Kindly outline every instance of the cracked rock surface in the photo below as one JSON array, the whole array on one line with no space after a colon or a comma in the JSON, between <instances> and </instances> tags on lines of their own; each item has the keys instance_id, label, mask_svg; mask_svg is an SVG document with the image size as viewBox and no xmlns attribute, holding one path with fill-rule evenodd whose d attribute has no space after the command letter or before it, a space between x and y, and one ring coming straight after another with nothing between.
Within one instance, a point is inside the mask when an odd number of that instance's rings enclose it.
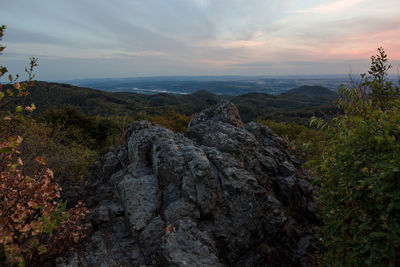
<instances>
[{"instance_id":1,"label":"cracked rock surface","mask_svg":"<svg viewBox=\"0 0 400 267\"><path fill-rule=\"evenodd\" d=\"M237 108L231 103L223 102L212 108L199 112L191 121L185 135L174 133L159 125L145 121L132 123L127 134L127 144L116 151L109 153L94 165L85 192L87 202L92 211L91 216L92 234L80 248L57 259L55 265L60 266L308 266L312 258L313 245L312 226L316 223L315 212L315 193L309 182L310 178L302 170L298 162L286 150L287 144L267 127L256 123L242 124Z\"/></svg>"}]
</instances>

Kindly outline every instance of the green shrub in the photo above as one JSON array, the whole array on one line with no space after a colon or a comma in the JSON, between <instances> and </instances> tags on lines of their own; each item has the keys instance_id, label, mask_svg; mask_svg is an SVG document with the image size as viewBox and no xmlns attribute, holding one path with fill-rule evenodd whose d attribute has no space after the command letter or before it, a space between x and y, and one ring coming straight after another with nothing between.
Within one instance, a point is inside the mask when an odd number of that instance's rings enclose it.
<instances>
[{"instance_id":1,"label":"green shrub","mask_svg":"<svg viewBox=\"0 0 400 267\"><path fill-rule=\"evenodd\" d=\"M165 115L159 116L153 116L148 118L148 120L159 124L175 132L183 133L186 132L187 126L191 120L192 116L188 116L180 114L173 110L169 110Z\"/></svg>"},{"instance_id":2,"label":"green shrub","mask_svg":"<svg viewBox=\"0 0 400 267\"><path fill-rule=\"evenodd\" d=\"M36 155L41 155L49 168L53 170L58 181L73 181L80 180L84 175L89 165L99 156L99 152L97 151L96 142L93 138L84 136L79 129L72 127L65 129L60 126L55 127L54 123L50 126L46 123L37 121L27 116L22 120L17 120L3 121L0 125L0 137L15 136L20 136L24 139L19 148L21 152L21 157L24 162L23 173L31 173L35 168L36 164L35 159ZM5 141L3 137L0 141Z\"/></svg>"},{"instance_id":3,"label":"green shrub","mask_svg":"<svg viewBox=\"0 0 400 267\"><path fill-rule=\"evenodd\" d=\"M377 56L372 58L372 64L368 75L362 74L362 82L359 87L347 88L341 88L337 106L343 110L343 115L335 117L330 124L314 118L313 123L325 126L329 141L324 153L319 170L320 197L323 203L321 215L323 220L323 226L318 229L324 250L323 264L327 266L400 266L400 113L399 88L388 79L387 71L391 66L386 64L386 55L381 47Z\"/></svg>"},{"instance_id":4,"label":"green shrub","mask_svg":"<svg viewBox=\"0 0 400 267\"><path fill-rule=\"evenodd\" d=\"M286 123L288 122L278 122L271 120L264 120L258 122L267 126L278 135L283 138L288 142L289 146L290 153L294 155L300 162L304 164L310 161L319 159L324 145L326 140L326 138L323 131L301 125L294 122Z\"/></svg>"},{"instance_id":5,"label":"green shrub","mask_svg":"<svg viewBox=\"0 0 400 267\"><path fill-rule=\"evenodd\" d=\"M98 129L105 129L104 132L106 132L107 136L101 146L100 153L104 153L115 149L122 145L126 143L126 133L128 129L130 123L136 119L129 116L122 116L112 115L114 116L101 117L98 121Z\"/></svg>"},{"instance_id":6,"label":"green shrub","mask_svg":"<svg viewBox=\"0 0 400 267\"><path fill-rule=\"evenodd\" d=\"M79 108L73 106L69 106L59 109L53 109L47 110L40 114L38 120L44 122L51 127L55 131L64 133L66 143L73 141L86 146L89 148L94 150L98 148L107 137L106 129L99 127L99 125L97 117L89 116L85 115Z\"/></svg>"}]
</instances>

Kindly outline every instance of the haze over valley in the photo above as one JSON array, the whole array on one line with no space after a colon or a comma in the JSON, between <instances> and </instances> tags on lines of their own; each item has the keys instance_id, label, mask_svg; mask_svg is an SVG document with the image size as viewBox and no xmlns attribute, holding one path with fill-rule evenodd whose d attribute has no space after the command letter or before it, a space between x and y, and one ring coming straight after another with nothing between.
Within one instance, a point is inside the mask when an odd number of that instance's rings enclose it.
<instances>
[{"instance_id":1,"label":"haze over valley","mask_svg":"<svg viewBox=\"0 0 400 267\"><path fill-rule=\"evenodd\" d=\"M189 94L201 90L206 90L214 94L235 96L252 92L257 92L271 94L280 94L294 88L305 85L318 86L322 86L336 92L340 85L344 85L349 84L350 80L349 75L310 75L308 76L279 76L275 77L261 76L252 77L246 76L170 76L131 78L115 78L93 79L87 79L60 81L59 82L111 92L130 92L148 94L166 93L175 94Z\"/></svg>"}]
</instances>

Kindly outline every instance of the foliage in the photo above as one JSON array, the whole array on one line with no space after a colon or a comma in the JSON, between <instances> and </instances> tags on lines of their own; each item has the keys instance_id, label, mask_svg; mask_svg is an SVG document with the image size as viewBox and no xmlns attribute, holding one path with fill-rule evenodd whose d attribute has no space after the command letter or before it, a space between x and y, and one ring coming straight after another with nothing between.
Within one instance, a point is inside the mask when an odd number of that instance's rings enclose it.
<instances>
[{"instance_id":1,"label":"foliage","mask_svg":"<svg viewBox=\"0 0 400 267\"><path fill-rule=\"evenodd\" d=\"M125 140L125 136L129 123L138 119L149 119L150 116L143 114L137 114L136 116L118 115L107 116L103 117L86 115L77 107L73 106L67 106L62 108L55 108L44 111L38 117L38 121L42 122L50 128L52 133L51 138L63 148L66 146L66 148L72 144L78 148L77 151L86 151L88 156L93 154L84 161L91 163L98 154L103 154L123 144Z\"/></svg>"},{"instance_id":2,"label":"foliage","mask_svg":"<svg viewBox=\"0 0 400 267\"><path fill-rule=\"evenodd\" d=\"M85 115L81 110L73 106L67 106L63 108L54 108L41 113L38 120L44 122L48 125L55 131L63 132L65 136L65 142L69 143L72 141L84 145L93 150L102 145L107 137L106 128L99 124L97 117L89 116Z\"/></svg>"},{"instance_id":3,"label":"foliage","mask_svg":"<svg viewBox=\"0 0 400 267\"><path fill-rule=\"evenodd\" d=\"M0 259L5 255L8 262L22 266L26 264L35 265L42 263L50 257L67 250L72 243L76 243L85 237L85 228L81 226L81 222L87 210L81 202L73 208L66 210L66 202L58 201L61 189L57 183L52 181L53 173L45 164L43 158L35 157L36 163L36 170L32 165L26 172L22 158L26 155L19 151L23 138L15 135L17 126L26 121L24 114L34 112L35 104L25 105L26 98L33 83L34 76L33 71L37 64L37 58L31 58L30 68L24 70L28 75L28 81L21 83L17 81L18 77L8 76L12 88L4 88L0 82L0 104L2 108L0 115L0 127L1 131L0 142L0 243ZM14 113L4 109L6 100L13 99L18 100L23 99L22 103L16 105ZM0 78L8 72L6 67L1 67ZM0 41L5 27L1 26L0 31ZM0 52L5 48L0 46Z\"/></svg>"},{"instance_id":4,"label":"foliage","mask_svg":"<svg viewBox=\"0 0 400 267\"><path fill-rule=\"evenodd\" d=\"M373 57L369 75L362 74L362 84L349 88L341 87L338 106L343 110L343 114L334 118L330 124L319 119L312 119L313 123L325 128L329 139L319 169L320 177L318 181L320 188L320 197L324 204L321 215L324 223L320 230L320 234L324 251L323 263L327 266L359 266L363 265L386 266L399 266L400 260L400 115L399 88L386 78L389 67L386 63L387 58L383 49L379 47L377 56Z\"/></svg>"},{"instance_id":5,"label":"foliage","mask_svg":"<svg viewBox=\"0 0 400 267\"><path fill-rule=\"evenodd\" d=\"M98 124L98 118L87 116L75 108L68 108L47 111L40 117L38 121L26 115L18 120L12 120L0 121L0 136L6 137L10 135L15 136L21 136L24 140L19 149L21 152L21 157L24 162L23 173L29 173L34 170L35 162L35 155L40 155L44 158L50 169L54 171L57 181L73 181L80 180L85 173L89 165L99 156L99 152L107 138L107 131L104 126Z\"/></svg>"},{"instance_id":6,"label":"foliage","mask_svg":"<svg viewBox=\"0 0 400 267\"><path fill-rule=\"evenodd\" d=\"M302 164L306 163L310 161L319 159L323 148L326 141L323 131L303 126L293 122L288 123L286 122L278 122L270 120L266 120L262 121L258 121L258 122L267 126L273 131L277 134L283 138L288 142L290 151Z\"/></svg>"},{"instance_id":7,"label":"foliage","mask_svg":"<svg viewBox=\"0 0 400 267\"><path fill-rule=\"evenodd\" d=\"M384 48L380 47L376 56L371 56L371 67L369 71L369 76L363 74L363 80L362 87L366 88L373 105L376 106L384 111L388 108L390 108L392 101L398 99L399 97L400 90L399 86L395 86L392 81L388 77L388 70L393 66L386 64L387 56L385 53Z\"/></svg>"},{"instance_id":8,"label":"foliage","mask_svg":"<svg viewBox=\"0 0 400 267\"><path fill-rule=\"evenodd\" d=\"M7 68L5 66L1 66L0 64L0 77L1 77L8 72ZM0 25L0 42L2 39L3 35L6 28L5 25ZM1 56L2 52L5 48L4 46L0 45L0 54ZM0 99L2 98L2 94L4 94L5 93L0 93ZM0 90L2 89L0 84Z\"/></svg>"},{"instance_id":9,"label":"foliage","mask_svg":"<svg viewBox=\"0 0 400 267\"><path fill-rule=\"evenodd\" d=\"M27 119L22 123L20 123L17 129L19 134L25 139L20 148L24 162L24 173L29 172L34 164L34 155L41 155L47 164L53 171L58 182L69 181L74 181L81 180L86 172L88 166L98 158L99 154L96 150L81 142L81 139L73 140L71 137L71 131L67 129L53 128L44 123L41 123L31 119ZM73 134L77 131L72 131Z\"/></svg>"},{"instance_id":10,"label":"foliage","mask_svg":"<svg viewBox=\"0 0 400 267\"><path fill-rule=\"evenodd\" d=\"M106 138L101 144L97 150L102 154L115 149L124 144L126 140L126 135L128 128L129 124L136 119L129 116L124 116L112 115L114 116L101 117L97 117L98 128L103 129L103 133L106 134Z\"/></svg>"},{"instance_id":11,"label":"foliage","mask_svg":"<svg viewBox=\"0 0 400 267\"><path fill-rule=\"evenodd\" d=\"M186 132L187 126L188 125L190 121L192 116L188 116L180 114L179 114L173 110L169 110L165 115L161 116L154 116L149 118L150 121L155 122L164 126L175 132L179 132L182 133Z\"/></svg>"},{"instance_id":12,"label":"foliage","mask_svg":"<svg viewBox=\"0 0 400 267\"><path fill-rule=\"evenodd\" d=\"M80 221L85 217L86 209L81 202L75 207L66 210L66 203L56 201L60 196L61 189L57 183L52 181L53 177L52 171L45 166L28 176L22 174L23 162L19 156L15 161L15 157L19 155L18 147L22 141L22 138L12 139L0 145L0 199L2 204L0 210L0 243L9 262L22 264L36 264L67 250L71 244L79 242L85 235L85 228L80 226ZM38 156L37 161L43 164L43 160Z\"/></svg>"}]
</instances>

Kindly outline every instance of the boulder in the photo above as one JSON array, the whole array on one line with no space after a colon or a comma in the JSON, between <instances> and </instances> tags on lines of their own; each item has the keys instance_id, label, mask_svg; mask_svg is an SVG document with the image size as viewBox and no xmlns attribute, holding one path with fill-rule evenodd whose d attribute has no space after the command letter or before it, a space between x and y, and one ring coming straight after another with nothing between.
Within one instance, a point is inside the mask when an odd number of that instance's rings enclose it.
<instances>
[{"instance_id":1,"label":"boulder","mask_svg":"<svg viewBox=\"0 0 400 267\"><path fill-rule=\"evenodd\" d=\"M109 153L92 168L92 175L87 179L86 193L93 211L91 219L93 233L80 248L56 260L56 266L274 266L306 266L313 261L314 242L312 226L317 223L315 215L315 191L309 183L309 176L301 169L297 160L287 152L287 144L267 127L253 122L244 125L235 106L229 102L223 102L194 116L189 124L185 135L174 133L157 124L144 121L132 123L127 134L127 143L115 152Z\"/></svg>"}]
</instances>

